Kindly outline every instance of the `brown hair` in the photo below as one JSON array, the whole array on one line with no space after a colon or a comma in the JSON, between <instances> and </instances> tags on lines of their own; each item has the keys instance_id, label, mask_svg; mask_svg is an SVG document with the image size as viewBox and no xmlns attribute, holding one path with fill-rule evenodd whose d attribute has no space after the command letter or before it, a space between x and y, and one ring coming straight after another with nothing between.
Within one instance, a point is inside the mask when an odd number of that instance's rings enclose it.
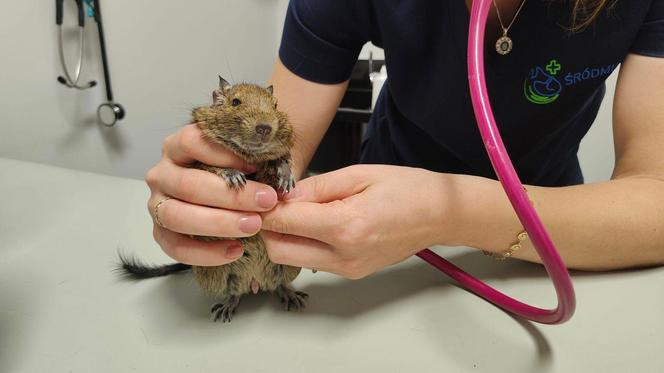
<instances>
[{"instance_id":1,"label":"brown hair","mask_svg":"<svg viewBox=\"0 0 664 373\"><path fill-rule=\"evenodd\" d=\"M609 9L616 5L617 0L572 0L572 9L571 24L569 27L570 31L574 32L578 32L583 30L591 24L600 14L605 8Z\"/></svg>"}]
</instances>

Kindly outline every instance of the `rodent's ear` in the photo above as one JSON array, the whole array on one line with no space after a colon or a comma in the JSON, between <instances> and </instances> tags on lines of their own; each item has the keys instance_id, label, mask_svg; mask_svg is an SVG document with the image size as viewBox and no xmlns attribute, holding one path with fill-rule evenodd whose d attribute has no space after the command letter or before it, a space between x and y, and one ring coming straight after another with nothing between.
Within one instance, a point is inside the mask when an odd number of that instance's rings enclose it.
<instances>
[{"instance_id":1,"label":"rodent's ear","mask_svg":"<svg viewBox=\"0 0 664 373\"><path fill-rule=\"evenodd\" d=\"M222 91L225 91L231 88L231 84L225 80L225 79L220 76L219 77L219 86Z\"/></svg>"},{"instance_id":2,"label":"rodent's ear","mask_svg":"<svg viewBox=\"0 0 664 373\"><path fill-rule=\"evenodd\" d=\"M266 90L271 94L273 94L273 86L271 85L267 87L266 86Z\"/></svg>"}]
</instances>

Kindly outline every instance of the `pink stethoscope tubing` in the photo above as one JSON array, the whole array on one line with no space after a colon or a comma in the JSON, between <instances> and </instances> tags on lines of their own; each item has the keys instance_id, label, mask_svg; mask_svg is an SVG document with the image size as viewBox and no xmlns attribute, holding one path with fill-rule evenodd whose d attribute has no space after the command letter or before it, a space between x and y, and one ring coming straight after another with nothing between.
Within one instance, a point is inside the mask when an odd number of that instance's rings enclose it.
<instances>
[{"instance_id":1,"label":"pink stethoscope tubing","mask_svg":"<svg viewBox=\"0 0 664 373\"><path fill-rule=\"evenodd\" d=\"M481 136L493 167L517 215L527 232L555 287L559 305L554 309L543 309L526 304L502 293L464 271L428 249L421 251L417 255L458 282L461 286L499 307L514 314L535 322L550 324L560 324L570 319L574 313L576 302L572 281L565 265L548 235L539 217L530 202L516 173L502 141L491 108L487 91L484 69L484 35L488 16L493 0L473 0L471 12L468 45L468 69L471 98Z\"/></svg>"}]
</instances>

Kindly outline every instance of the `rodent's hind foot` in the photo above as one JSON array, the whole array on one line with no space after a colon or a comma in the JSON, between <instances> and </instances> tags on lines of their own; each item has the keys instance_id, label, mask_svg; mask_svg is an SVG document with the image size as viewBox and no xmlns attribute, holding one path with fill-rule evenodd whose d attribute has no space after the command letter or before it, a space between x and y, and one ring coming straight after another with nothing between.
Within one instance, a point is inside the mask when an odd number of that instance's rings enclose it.
<instances>
[{"instance_id":1,"label":"rodent's hind foot","mask_svg":"<svg viewBox=\"0 0 664 373\"><path fill-rule=\"evenodd\" d=\"M210 313L210 317L213 322L216 322L220 320L224 323L226 322L230 322L235 313L240 301L240 297L236 296L231 296L223 301L212 306Z\"/></svg>"},{"instance_id":2,"label":"rodent's hind foot","mask_svg":"<svg viewBox=\"0 0 664 373\"><path fill-rule=\"evenodd\" d=\"M308 294L304 292L294 290L284 285L281 286L276 289L277 294L280 298L282 304L287 311L294 310L299 310L305 308L306 304L306 299L308 298Z\"/></svg>"},{"instance_id":3,"label":"rodent's hind foot","mask_svg":"<svg viewBox=\"0 0 664 373\"><path fill-rule=\"evenodd\" d=\"M245 174L238 170L234 169L225 169L219 174L226 182L229 187L234 190L242 190L246 184L247 180Z\"/></svg>"}]
</instances>

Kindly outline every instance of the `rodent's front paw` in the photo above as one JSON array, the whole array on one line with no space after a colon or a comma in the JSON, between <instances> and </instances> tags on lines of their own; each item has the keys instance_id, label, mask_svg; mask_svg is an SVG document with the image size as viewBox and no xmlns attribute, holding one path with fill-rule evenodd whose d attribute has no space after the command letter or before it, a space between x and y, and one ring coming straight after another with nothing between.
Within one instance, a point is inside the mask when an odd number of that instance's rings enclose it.
<instances>
[{"instance_id":1,"label":"rodent's front paw","mask_svg":"<svg viewBox=\"0 0 664 373\"><path fill-rule=\"evenodd\" d=\"M224 169L220 175L226 182L229 187L234 190L242 190L246 184L246 176L240 171L233 169Z\"/></svg>"},{"instance_id":2,"label":"rodent's front paw","mask_svg":"<svg viewBox=\"0 0 664 373\"><path fill-rule=\"evenodd\" d=\"M293 189L295 185L295 179L292 173L290 166L287 162L283 162L277 169L277 188L279 193L285 194L289 193Z\"/></svg>"}]
</instances>

